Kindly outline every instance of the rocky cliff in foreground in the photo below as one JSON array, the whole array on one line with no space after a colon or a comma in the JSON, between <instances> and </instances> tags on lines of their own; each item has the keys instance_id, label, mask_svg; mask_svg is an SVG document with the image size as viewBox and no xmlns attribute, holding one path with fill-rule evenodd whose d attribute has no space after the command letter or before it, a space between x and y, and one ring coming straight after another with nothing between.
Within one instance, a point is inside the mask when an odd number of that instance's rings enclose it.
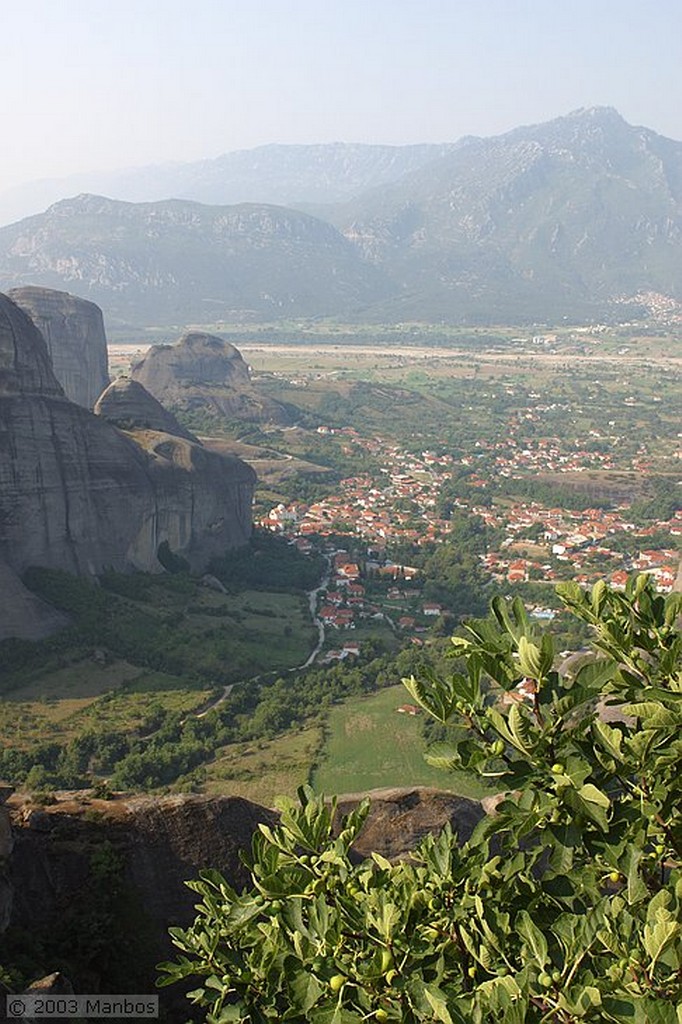
<instances>
[{"instance_id":1,"label":"rocky cliff in foreground","mask_svg":"<svg viewBox=\"0 0 682 1024\"><path fill-rule=\"evenodd\" d=\"M185 333L174 345L154 345L131 369L132 379L140 383L166 407L181 411L204 412L232 420L242 420L286 425L291 422L290 414L280 403L260 394L251 380L247 365L238 349L219 337L201 332Z\"/></svg>"},{"instance_id":2,"label":"rocky cliff in foreground","mask_svg":"<svg viewBox=\"0 0 682 1024\"><path fill-rule=\"evenodd\" d=\"M238 891L248 884L250 878L239 854L250 849L252 837L260 822L273 824L276 813L238 797L137 797L106 802L75 796L43 810L10 799L14 827L11 863L12 894L11 911L5 910L8 942L13 942L30 923L33 941L36 977L59 968L68 974L76 992L117 991L154 992L155 964L174 955L166 930L171 926L185 927L192 921L197 897L183 883L208 867L218 868ZM449 821L464 840L483 815L480 803L430 789L393 790L374 800L370 815L356 845L357 854L365 857L373 850L395 858L412 850L427 831L438 831ZM162 989L161 1003L171 1020L187 1020L189 1014L179 989ZM52 958L57 934L62 954L57 965ZM343 801L344 814L358 801ZM63 945L78 935L75 946ZM114 987L127 981L129 989Z\"/></svg>"},{"instance_id":3,"label":"rocky cliff in foreground","mask_svg":"<svg viewBox=\"0 0 682 1024\"><path fill-rule=\"evenodd\" d=\"M255 475L252 469L235 457L217 455L187 438L149 429L126 433L67 399L54 375L44 339L26 313L5 296L0 296L0 560L13 580L31 565L56 568L79 574L94 574L108 567L120 570L161 571L157 555L162 543L187 560L192 568L201 569L211 557L247 542L251 528L251 508ZM33 619L19 632L7 592L0 593L0 639L10 635L38 636Z\"/></svg>"},{"instance_id":4,"label":"rocky cliff in foreground","mask_svg":"<svg viewBox=\"0 0 682 1024\"><path fill-rule=\"evenodd\" d=\"M7 295L26 312L40 331L46 341L54 373L67 398L79 405L92 409L98 397L109 383L107 346L102 313L99 306L65 292L34 286L12 289Z\"/></svg>"}]
</instances>

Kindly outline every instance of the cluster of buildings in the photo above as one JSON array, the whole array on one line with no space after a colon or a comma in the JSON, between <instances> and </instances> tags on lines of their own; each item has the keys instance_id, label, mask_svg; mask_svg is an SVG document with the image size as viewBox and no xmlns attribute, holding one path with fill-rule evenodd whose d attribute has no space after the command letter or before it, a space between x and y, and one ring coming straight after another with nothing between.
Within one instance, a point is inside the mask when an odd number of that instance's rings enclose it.
<instances>
[{"instance_id":1,"label":"cluster of buildings","mask_svg":"<svg viewBox=\"0 0 682 1024\"><path fill-rule=\"evenodd\" d=\"M674 586L680 554L675 545L682 532L682 512L676 513L672 519L655 523L646 527L638 527L628 520L626 506L613 510L590 509L574 512L558 508L547 508L537 503L512 504L507 508L475 506L470 509L490 526L503 530L506 536L497 550L488 552L483 559L484 566L495 580L516 583L570 579L585 585L604 577L616 587L624 586L629 574L636 571L652 574L661 592L670 592ZM644 547L648 538L663 531L670 535L670 547L650 551ZM520 535L533 533L533 540L522 539ZM620 542L625 535L629 538L626 546Z\"/></svg>"},{"instance_id":2,"label":"cluster of buildings","mask_svg":"<svg viewBox=\"0 0 682 1024\"><path fill-rule=\"evenodd\" d=\"M311 504L275 505L261 521L262 526L298 539L346 535L363 540L368 548L383 549L405 541L419 546L444 540L451 528L449 517L441 512L440 491L456 475L466 471L466 497L456 497L452 504L463 512L480 517L498 541L482 558L484 567L495 580L516 584L572 579L585 584L604 577L620 587L632 570L651 573L663 593L673 588L679 560L678 539L682 531L682 514L640 528L628 519L628 505L610 509L589 508L582 511L547 506L535 501L483 500L483 493L495 477L528 477L535 472L581 472L593 468L614 469L612 455L577 442L543 438L518 443L513 435L493 444L478 440L470 453L458 457L426 450L416 454L378 437L364 438L352 428L319 428L323 432L339 434L348 450L364 450L379 467L378 473L364 473L342 480L335 494ZM651 550L646 540L664 533L671 541L664 549ZM640 448L628 468L646 470L646 451ZM333 625L342 625L333 601L325 611Z\"/></svg>"}]
</instances>

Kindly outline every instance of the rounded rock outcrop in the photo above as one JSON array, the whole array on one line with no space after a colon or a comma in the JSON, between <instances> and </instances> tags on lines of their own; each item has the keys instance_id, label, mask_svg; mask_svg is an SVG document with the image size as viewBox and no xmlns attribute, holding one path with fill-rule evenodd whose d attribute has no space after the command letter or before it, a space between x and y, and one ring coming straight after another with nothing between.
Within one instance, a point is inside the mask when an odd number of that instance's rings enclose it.
<instances>
[{"instance_id":1,"label":"rounded rock outcrop","mask_svg":"<svg viewBox=\"0 0 682 1024\"><path fill-rule=\"evenodd\" d=\"M142 385L167 409L203 412L226 419L265 422L286 425L292 421L285 407L267 396L261 395L251 380L248 367L241 354L235 346L219 337L201 332L185 333L174 345L154 345L131 369L131 377Z\"/></svg>"},{"instance_id":2,"label":"rounded rock outcrop","mask_svg":"<svg viewBox=\"0 0 682 1024\"><path fill-rule=\"evenodd\" d=\"M0 294L0 395L20 392L29 394L37 393L61 396L63 392L54 375L46 342L40 332L22 310L5 295Z\"/></svg>"},{"instance_id":3,"label":"rounded rock outcrop","mask_svg":"<svg viewBox=\"0 0 682 1024\"><path fill-rule=\"evenodd\" d=\"M106 388L95 403L94 413L123 430L147 429L166 433L194 441L198 440L179 423L175 416L161 405L140 383L127 377L119 377Z\"/></svg>"}]
</instances>

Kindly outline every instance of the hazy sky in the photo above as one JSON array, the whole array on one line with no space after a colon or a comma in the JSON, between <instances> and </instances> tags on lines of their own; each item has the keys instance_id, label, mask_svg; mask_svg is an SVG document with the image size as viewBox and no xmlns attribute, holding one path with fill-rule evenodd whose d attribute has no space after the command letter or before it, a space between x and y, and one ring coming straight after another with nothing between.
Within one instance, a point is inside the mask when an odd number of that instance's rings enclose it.
<instances>
[{"instance_id":1,"label":"hazy sky","mask_svg":"<svg viewBox=\"0 0 682 1024\"><path fill-rule=\"evenodd\" d=\"M613 105L631 122L682 140L682 0L157 0L0 0L0 28L3 42L0 66L0 109L5 142L0 167L0 189L32 179L173 160L193 160L270 142L361 141L399 144L422 141L452 141L465 134L488 135L551 118L582 106Z\"/></svg>"}]
</instances>

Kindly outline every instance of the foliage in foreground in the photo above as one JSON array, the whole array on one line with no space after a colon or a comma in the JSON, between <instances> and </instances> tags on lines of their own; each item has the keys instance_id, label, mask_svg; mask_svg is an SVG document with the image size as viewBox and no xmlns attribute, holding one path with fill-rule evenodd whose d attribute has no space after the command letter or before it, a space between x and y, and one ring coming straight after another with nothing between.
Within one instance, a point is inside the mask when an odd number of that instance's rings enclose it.
<instances>
[{"instance_id":1,"label":"foliage in foreground","mask_svg":"<svg viewBox=\"0 0 682 1024\"><path fill-rule=\"evenodd\" d=\"M190 886L202 897L193 927L171 933L182 954L177 963L162 965L164 985L188 976L201 979L192 1001L206 1009L208 1022L310 1021L314 1024L440 1021L444 1024L605 1021L631 1024L679 1024L682 883L679 809L682 738L679 595L661 598L642 576L621 595L599 582L588 596L573 584L559 588L563 604L594 629L593 655L557 673L550 637L536 638L520 602L493 601L491 620L471 622L453 643L460 668L447 679L413 677L405 682L413 698L442 723L465 725L468 739L434 753L437 763L496 780L507 796L461 849L450 830L424 840L411 859L394 865L378 855L358 864L350 849L368 811L366 802L333 830L333 808L303 789L298 803L286 803L277 828L260 827L250 860L253 888L238 896L217 872L207 871ZM523 679L535 683L530 700L520 700L516 687ZM610 707L609 723L596 709Z\"/></svg>"}]
</instances>

